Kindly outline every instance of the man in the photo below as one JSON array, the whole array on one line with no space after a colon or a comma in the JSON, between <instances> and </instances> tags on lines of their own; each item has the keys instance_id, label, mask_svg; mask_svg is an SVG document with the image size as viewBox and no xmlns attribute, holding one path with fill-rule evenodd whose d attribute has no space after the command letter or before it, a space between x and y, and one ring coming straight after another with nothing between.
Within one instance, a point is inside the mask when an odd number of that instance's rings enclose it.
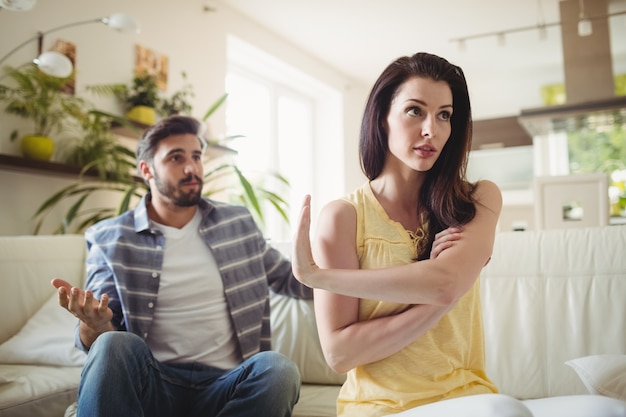
<instances>
[{"instance_id":1,"label":"man","mask_svg":"<svg viewBox=\"0 0 626 417\"><path fill-rule=\"evenodd\" d=\"M149 192L134 210L92 226L85 234L88 249L86 289L81 290L60 279L52 280L58 290L59 304L80 319L76 332L76 345L88 354L79 386L77 417L112 416L290 416L299 394L300 378L295 364L281 354L271 351L268 290L300 298L312 298L312 292L293 278L290 263L276 250L269 247L247 209L202 198L203 174L202 157L205 141L199 136L200 122L189 117L173 116L159 122L145 132L139 141L136 153L139 173L149 185Z\"/></svg>"}]
</instances>

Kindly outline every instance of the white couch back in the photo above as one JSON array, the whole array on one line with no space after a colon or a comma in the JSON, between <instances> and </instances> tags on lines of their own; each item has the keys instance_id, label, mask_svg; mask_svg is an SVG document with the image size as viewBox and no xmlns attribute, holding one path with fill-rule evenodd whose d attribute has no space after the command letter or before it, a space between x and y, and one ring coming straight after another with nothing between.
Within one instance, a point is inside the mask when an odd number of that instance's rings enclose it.
<instances>
[{"instance_id":1,"label":"white couch back","mask_svg":"<svg viewBox=\"0 0 626 417\"><path fill-rule=\"evenodd\" d=\"M503 392L519 398L532 398L588 392L573 370L563 363L568 360L594 354L626 354L626 226L609 226L600 228L574 229L534 232L507 232L498 234L492 260L481 273L481 283L486 346L487 373Z\"/></svg>"},{"instance_id":2,"label":"white couch back","mask_svg":"<svg viewBox=\"0 0 626 417\"><path fill-rule=\"evenodd\" d=\"M589 393L578 377L564 362L571 359L594 354L626 354L626 226L609 226L600 228L498 233L492 258L481 274L481 287L486 350L487 374L497 385L502 392L523 399ZM294 300L284 297L272 296L272 318L274 347L294 359L300 367L304 382L317 383L341 383L345 377L333 373L325 363L317 337L312 302ZM275 245L284 252L289 253L289 245Z\"/></svg>"},{"instance_id":3,"label":"white couch back","mask_svg":"<svg viewBox=\"0 0 626 417\"><path fill-rule=\"evenodd\" d=\"M487 373L503 392L519 398L534 398L587 392L574 371L563 363L568 360L593 354L626 354L626 226L611 226L602 228L531 232L498 233L492 259L481 274L481 283L486 346ZM55 293L49 281L55 277L61 277L77 285L84 283L85 242L81 235L41 236L0 237L0 339L1 343L17 332L27 319ZM317 336L312 302L273 295L271 299L274 348L290 356L298 365L305 383L328 384L341 384L345 377L334 373L325 363ZM289 254L289 246L279 248Z\"/></svg>"},{"instance_id":4,"label":"white couch back","mask_svg":"<svg viewBox=\"0 0 626 417\"><path fill-rule=\"evenodd\" d=\"M0 344L16 333L26 322L54 293L54 289L50 283L53 278L62 278L73 284L78 285L84 283L86 249L83 235L63 235L45 236L0 236L0 318Z\"/></svg>"}]
</instances>

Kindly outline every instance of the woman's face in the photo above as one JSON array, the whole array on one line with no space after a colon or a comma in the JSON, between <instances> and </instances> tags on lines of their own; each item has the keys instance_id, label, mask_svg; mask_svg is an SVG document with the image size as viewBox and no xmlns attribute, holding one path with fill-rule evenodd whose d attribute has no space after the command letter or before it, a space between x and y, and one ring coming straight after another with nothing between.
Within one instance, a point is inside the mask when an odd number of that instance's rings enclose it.
<instances>
[{"instance_id":1,"label":"woman's face","mask_svg":"<svg viewBox=\"0 0 626 417\"><path fill-rule=\"evenodd\" d=\"M430 170L441 153L451 134L451 117L453 110L453 102L451 89L445 81L435 81L429 78L417 77L412 77L399 86L397 93L391 104L387 119L388 141L389 153L386 161L387 165L395 162L414 171L424 172Z\"/></svg>"}]
</instances>

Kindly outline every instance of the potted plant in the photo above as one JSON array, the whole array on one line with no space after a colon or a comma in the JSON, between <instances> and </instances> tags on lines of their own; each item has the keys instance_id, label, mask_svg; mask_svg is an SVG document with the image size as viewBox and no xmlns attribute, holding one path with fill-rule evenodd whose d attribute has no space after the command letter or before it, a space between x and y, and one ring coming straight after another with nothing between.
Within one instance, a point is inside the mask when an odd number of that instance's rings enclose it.
<instances>
[{"instance_id":1,"label":"potted plant","mask_svg":"<svg viewBox=\"0 0 626 417\"><path fill-rule=\"evenodd\" d=\"M60 203L68 198L75 200L54 233L80 233L93 224L103 219L117 216L130 208L133 199L138 198L147 190L142 180L132 175L127 175L101 175L97 177L81 176L77 182L57 192L49 198L39 207L34 216L38 221L34 234L39 231L47 215ZM230 200L236 201L248 207L256 219L262 224L264 217L262 201L269 201L274 209L288 222L288 204L284 199L261 184L250 181L233 162L219 158L206 171L204 177L205 187L202 195L209 197L225 193L229 196ZM93 209L84 209L84 204L90 196L103 191L121 193L120 203L116 206ZM205 122L225 102L227 93L211 105L201 120ZM108 147L104 152L117 155L119 159L125 159L128 155L123 147ZM277 173L267 174L285 185L289 185L288 181ZM132 167L128 172L136 172L136 161L132 158L126 159ZM220 146L216 139L205 138L211 147ZM229 140L240 136L232 136L224 139Z\"/></svg>"},{"instance_id":2,"label":"potted plant","mask_svg":"<svg viewBox=\"0 0 626 417\"><path fill-rule=\"evenodd\" d=\"M31 130L22 139L21 147L23 155L27 158L46 161L50 159L54 151L55 140L51 137L55 134L71 120L81 119L84 115L85 102L80 98L63 93L62 88L69 78L57 78L44 73L34 64L30 64L21 69L8 68L6 76L13 81L12 85L0 85L0 101L6 103L5 112L30 120L33 124ZM11 135L11 140L15 140L19 135L16 129Z\"/></svg>"},{"instance_id":3,"label":"potted plant","mask_svg":"<svg viewBox=\"0 0 626 417\"><path fill-rule=\"evenodd\" d=\"M184 115L189 115L192 113L193 107L190 101L195 95L191 84L187 82L187 76L185 72L182 72L182 78L184 82L183 87L179 90L175 92L169 97L163 97L160 101L158 112L160 116L165 117L179 114Z\"/></svg>"},{"instance_id":4,"label":"potted plant","mask_svg":"<svg viewBox=\"0 0 626 417\"><path fill-rule=\"evenodd\" d=\"M64 138L60 145L59 158L66 164L82 168L82 173L95 172L101 179L124 178L130 178L134 172L134 152L121 144L117 136L112 129L113 121L119 125L129 125L128 120L108 113L93 109L88 111L80 121L80 126L72 137Z\"/></svg>"},{"instance_id":5,"label":"potted plant","mask_svg":"<svg viewBox=\"0 0 626 417\"><path fill-rule=\"evenodd\" d=\"M126 116L129 119L148 126L154 124L156 120L156 110L160 103L159 91L156 76L145 71L135 75L130 86L121 83L117 84L99 85L87 86L87 90L103 95L114 95L123 105Z\"/></svg>"}]
</instances>

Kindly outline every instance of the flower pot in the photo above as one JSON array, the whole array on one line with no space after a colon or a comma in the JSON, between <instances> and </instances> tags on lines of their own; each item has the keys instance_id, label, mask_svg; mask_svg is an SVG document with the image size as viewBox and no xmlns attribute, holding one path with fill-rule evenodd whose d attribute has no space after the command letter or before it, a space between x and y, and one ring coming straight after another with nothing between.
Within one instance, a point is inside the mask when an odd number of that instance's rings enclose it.
<instances>
[{"instance_id":1,"label":"flower pot","mask_svg":"<svg viewBox=\"0 0 626 417\"><path fill-rule=\"evenodd\" d=\"M22 153L25 158L43 161L49 161L54 151L54 141L50 137L35 135L27 135L22 138L21 143Z\"/></svg>"},{"instance_id":2,"label":"flower pot","mask_svg":"<svg viewBox=\"0 0 626 417\"><path fill-rule=\"evenodd\" d=\"M153 125L156 121L156 112L154 108L146 106L135 106L126 113L126 117L134 121L147 125Z\"/></svg>"}]
</instances>

